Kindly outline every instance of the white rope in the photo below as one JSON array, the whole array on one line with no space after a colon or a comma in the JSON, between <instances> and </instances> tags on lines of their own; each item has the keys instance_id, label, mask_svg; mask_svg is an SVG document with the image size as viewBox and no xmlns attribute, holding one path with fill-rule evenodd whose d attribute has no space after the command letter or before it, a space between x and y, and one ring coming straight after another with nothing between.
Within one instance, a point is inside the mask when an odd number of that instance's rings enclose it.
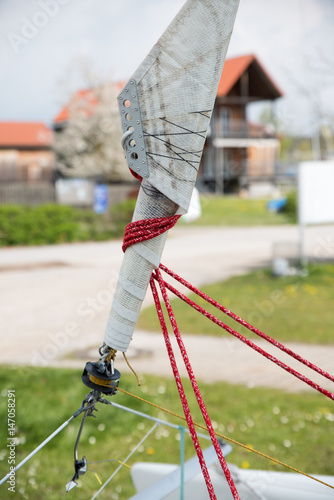
<instances>
[{"instance_id":1,"label":"white rope","mask_svg":"<svg viewBox=\"0 0 334 500\"><path fill-rule=\"evenodd\" d=\"M9 477L16 473L16 471L20 468L28 461L39 451L50 441L59 433L63 430L74 417L74 415L73 415L59 427L34 450L24 459L9 473L0 481L0 485L4 483Z\"/></svg>"},{"instance_id":2,"label":"white rope","mask_svg":"<svg viewBox=\"0 0 334 500\"><path fill-rule=\"evenodd\" d=\"M122 462L122 463L113 473L95 494L90 500L95 500L100 493L107 485L111 480L118 472L122 467L129 459L138 449L141 445L153 431L158 425L163 425L179 430L180 426L145 414L145 413L140 412L116 403L112 403L112 406L144 418L155 422L154 426L153 426L132 451ZM198 436L209 441L210 437L205 434L198 434ZM189 433L189 430L184 428L185 433Z\"/></svg>"},{"instance_id":3,"label":"white rope","mask_svg":"<svg viewBox=\"0 0 334 500\"><path fill-rule=\"evenodd\" d=\"M117 408L134 414L149 420L154 421L154 425L125 459L122 463L113 473L92 498L91 500L94 500L123 466L138 449L141 445L154 430L159 425L164 425L172 428L179 429L180 426L156 418L145 414L136 410L120 405L116 403L112 403L113 406ZM0 485L3 483L27 462L68 425L71 420L78 415L74 414L59 427L38 446L9 473L0 480ZM199 434L200 437L209 440L208 436L204 434ZM189 432L186 428L184 432Z\"/></svg>"},{"instance_id":4,"label":"white rope","mask_svg":"<svg viewBox=\"0 0 334 500\"><path fill-rule=\"evenodd\" d=\"M178 430L180 429L180 425L173 424L167 421L162 420L151 416L133 409L120 405L116 403L112 403L112 406L144 418L155 422L161 425L164 425ZM211 441L211 439L207 434L197 433L198 436L206 440ZM184 428L185 432L189 434L190 433L188 429Z\"/></svg>"},{"instance_id":5,"label":"white rope","mask_svg":"<svg viewBox=\"0 0 334 500\"><path fill-rule=\"evenodd\" d=\"M92 500L96 499L97 497L107 485L123 466L131 457L148 437L156 428L156 427L160 424L156 422L153 426L140 441L137 445L130 453L122 462L123 462L114 472L101 487L95 494L91 499Z\"/></svg>"},{"instance_id":6,"label":"white rope","mask_svg":"<svg viewBox=\"0 0 334 500\"><path fill-rule=\"evenodd\" d=\"M243 478L241 473L239 467L233 464L229 464L229 468L233 478L237 485L238 484L244 484L250 491L258 500L266 500L268 499L264 496L253 487L250 483L250 481ZM218 471L217 472L224 477L224 474L223 474L221 469L220 468L216 470Z\"/></svg>"}]
</instances>

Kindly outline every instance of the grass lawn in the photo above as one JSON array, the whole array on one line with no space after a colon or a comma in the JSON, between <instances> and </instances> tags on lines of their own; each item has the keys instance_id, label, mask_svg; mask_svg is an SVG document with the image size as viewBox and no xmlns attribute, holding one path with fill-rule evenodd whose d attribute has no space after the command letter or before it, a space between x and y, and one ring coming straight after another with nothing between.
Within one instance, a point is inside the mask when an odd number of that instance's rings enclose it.
<instances>
[{"instance_id":1,"label":"grass lawn","mask_svg":"<svg viewBox=\"0 0 334 500\"><path fill-rule=\"evenodd\" d=\"M269 335L282 342L291 341L325 344L334 344L334 264L310 265L308 277L294 277L276 278L272 277L269 271L257 271L243 276L235 277L223 282L203 287L201 289L214 299ZM203 334L219 336L230 335L187 305L179 299L173 299L172 304L181 332L195 334ZM144 309L141 313L138 324L138 328L154 331L160 330L156 312L154 306ZM190 297L226 323L251 338L256 337L243 327L196 296L192 293Z\"/></svg>"},{"instance_id":2,"label":"grass lawn","mask_svg":"<svg viewBox=\"0 0 334 500\"><path fill-rule=\"evenodd\" d=\"M269 225L286 224L294 222L292 218L288 215L283 213L275 213L270 211L265 207L269 199L250 199L233 196L225 196L201 195L201 204L202 214L199 219L189 224L189 226L196 225L234 225L238 226L261 225Z\"/></svg>"},{"instance_id":3,"label":"grass lawn","mask_svg":"<svg viewBox=\"0 0 334 500\"><path fill-rule=\"evenodd\" d=\"M202 393L217 432L239 441L309 473L333 474L334 432L334 418L333 403L322 395L309 392L301 394L286 394L280 391L234 386L224 383L201 385ZM15 389L16 397L16 437L21 441L16 448L16 464L20 461L48 436L78 408L87 390L81 383L81 372L72 370L0 367L1 387L0 412L1 426L0 459L0 478L8 472L7 429L7 391ZM18 497L28 500L59 500L65 493L65 485L73 475L73 448L80 422L80 417L75 420L17 472L16 481L16 495L7 490L7 483L1 486L1 500L7 500ZM109 459L123 460L151 427L153 423L107 405L100 405L96 419L88 419L79 447L79 458L85 455L88 462ZM126 389L178 413L183 414L174 381L152 376L143 379L141 388L136 388L133 375L127 375L121 378L121 388ZM176 430L159 426L130 460L129 465L137 461L148 461L179 462L179 436ZM123 468L108 485L98 499L125 500L134 493L128 469ZM228 457L229 461L243 467L279 470L285 469L234 444L233 451ZM112 400L118 403L178 424L182 422L164 414L159 410L119 392ZM68 494L72 500L90 499L100 486L93 473L88 472L80 481L80 485ZM88 467L97 472L103 483L117 467L116 461L103 464L93 464ZM189 399L195 420L202 423L194 399ZM186 437L186 459L195 454L189 437ZM202 447L208 446L208 442L201 439ZM185 387L189 393L189 385L186 380Z\"/></svg>"}]
</instances>

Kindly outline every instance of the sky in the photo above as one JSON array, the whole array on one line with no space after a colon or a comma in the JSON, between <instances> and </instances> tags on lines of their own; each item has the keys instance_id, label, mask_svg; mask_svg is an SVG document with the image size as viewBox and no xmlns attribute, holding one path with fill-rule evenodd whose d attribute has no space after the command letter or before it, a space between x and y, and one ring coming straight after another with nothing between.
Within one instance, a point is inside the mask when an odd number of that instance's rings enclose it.
<instances>
[{"instance_id":1,"label":"sky","mask_svg":"<svg viewBox=\"0 0 334 500\"><path fill-rule=\"evenodd\" d=\"M116 80L128 80L183 4L185 0L0 0L0 121L43 121L49 125L74 89L82 86L82 82L77 75L83 62L97 74ZM235 26L228 53L229 57L254 53L285 95L276 105L276 113L282 125L293 133L310 133L330 116L334 117L334 0L241 0ZM261 110L256 105L250 111L250 118L258 117Z\"/></svg>"}]
</instances>

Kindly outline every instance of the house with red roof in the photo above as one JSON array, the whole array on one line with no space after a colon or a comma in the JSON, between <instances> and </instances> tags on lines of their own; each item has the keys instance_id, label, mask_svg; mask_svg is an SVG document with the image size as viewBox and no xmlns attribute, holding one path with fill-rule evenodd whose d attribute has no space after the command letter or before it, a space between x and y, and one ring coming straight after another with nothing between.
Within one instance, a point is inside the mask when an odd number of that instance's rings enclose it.
<instances>
[{"instance_id":1,"label":"house with red roof","mask_svg":"<svg viewBox=\"0 0 334 500\"><path fill-rule=\"evenodd\" d=\"M76 92L68 104L64 106L56 116L53 121L53 125L55 130L60 130L64 128L66 124L69 119L72 112L80 114L87 117L91 115L94 111L94 108L99 104L98 102L96 93L89 89L83 89ZM121 92L121 91L126 83L125 81L123 82L114 82L112 85L115 89L117 93Z\"/></svg>"},{"instance_id":2,"label":"house with red roof","mask_svg":"<svg viewBox=\"0 0 334 500\"><path fill-rule=\"evenodd\" d=\"M204 150L198 178L198 184L201 190L206 190L218 193L229 192L238 192L243 189L248 189L253 185L259 183L270 183L274 181L275 175L275 166L279 151L279 141L273 128L259 124L249 123L247 116L247 108L249 104L262 101L268 101L273 102L284 95L254 55L247 55L226 60L218 88L216 100L211 121L211 125ZM60 131L65 127L73 109L85 116L92 114L97 105L96 94L90 89L78 91L68 104L64 107L54 119L54 132ZM115 84L119 92L123 87L125 82Z\"/></svg>"},{"instance_id":3,"label":"house with red roof","mask_svg":"<svg viewBox=\"0 0 334 500\"><path fill-rule=\"evenodd\" d=\"M0 122L0 180L1 184L22 182L23 183L32 183L50 181L53 177L53 171L54 157L52 149L53 135L53 131L47 127L44 123L36 122Z\"/></svg>"},{"instance_id":4,"label":"house with red roof","mask_svg":"<svg viewBox=\"0 0 334 500\"><path fill-rule=\"evenodd\" d=\"M273 183L275 179L275 170L279 149L279 141L273 129L265 125L250 123L247 118L247 109L251 103L265 101L273 102L284 95L254 55L247 55L226 60L219 85L211 122L210 131L207 138L199 171L198 182L200 189L217 193L230 192L239 192L244 189L250 189L256 185ZM16 185L34 186L41 185L45 191L50 191L44 201L50 201L55 198L51 184L55 177L53 144L54 134L66 127L73 109L85 117L92 116L98 105L96 92L89 90L79 90L55 118L53 126L54 130L50 130L43 122L0 122L0 203L9 202L8 193ZM124 82L112 84L117 93L123 88ZM9 200L20 202L21 194ZM37 202L34 195L30 202Z\"/></svg>"},{"instance_id":5,"label":"house with red roof","mask_svg":"<svg viewBox=\"0 0 334 500\"><path fill-rule=\"evenodd\" d=\"M257 184L269 184L274 182L275 176L275 165L277 161L279 150L279 141L273 128L259 124L250 123L247 118L247 108L249 104L264 101L273 102L284 95L258 60L255 55L247 55L226 60L218 88L216 100L211 121L210 133L207 138L199 174L199 182L201 187L217 193L228 192L239 192L243 189L248 189Z\"/></svg>"}]
</instances>

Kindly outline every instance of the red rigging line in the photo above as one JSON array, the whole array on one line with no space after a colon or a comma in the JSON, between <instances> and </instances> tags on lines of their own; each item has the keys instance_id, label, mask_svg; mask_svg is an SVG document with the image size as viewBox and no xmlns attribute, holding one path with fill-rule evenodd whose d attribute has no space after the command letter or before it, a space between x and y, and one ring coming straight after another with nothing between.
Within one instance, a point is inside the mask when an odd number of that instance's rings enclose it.
<instances>
[{"instance_id":1,"label":"red rigging line","mask_svg":"<svg viewBox=\"0 0 334 500\"><path fill-rule=\"evenodd\" d=\"M334 376L312 363L279 342L275 340L223 306L162 264L160 264L160 268L177 281L246 328L311 369L330 380L334 382ZM271 361L275 364L329 398L334 401L334 394L308 378L281 361L261 348L232 328L227 325L166 282L163 281L165 287L192 307L222 328ZM163 217L136 221L129 224L126 228L123 246L124 250L133 244L143 242L156 237L175 225L180 216L171 217ZM158 280L160 285L161 279L158 278L158 274L153 274L154 279Z\"/></svg>"},{"instance_id":2,"label":"red rigging line","mask_svg":"<svg viewBox=\"0 0 334 500\"><path fill-rule=\"evenodd\" d=\"M240 324L260 337L314 371L331 381L334 382L334 376L314 364L293 351L246 321L216 301L171 270L161 263L160 268L177 281ZM133 222L126 227L123 245L124 252L131 245L145 241L163 233L175 225L181 216L177 215L172 217L161 217L154 219L147 219ZM233 335L284 369L315 389L321 392L331 399L334 399L334 394L322 388L317 384L280 361L228 326L180 292L166 282L164 282L166 287L185 302Z\"/></svg>"},{"instance_id":3,"label":"red rigging line","mask_svg":"<svg viewBox=\"0 0 334 500\"><path fill-rule=\"evenodd\" d=\"M195 287L162 264L160 264L160 268L177 281L218 309L254 333L297 360L328 379L334 382L334 376L326 372L326 371L315 365L279 342L258 329L222 305L217 302L206 294Z\"/></svg>"},{"instance_id":4,"label":"red rigging line","mask_svg":"<svg viewBox=\"0 0 334 500\"><path fill-rule=\"evenodd\" d=\"M194 445L211 500L217 499L216 498L208 471L204 460L203 453L200 446L190 411L177 366L164 317L158 295L153 278L150 283L155 304L163 334L172 369L189 429ZM178 342L182 356L198 402L214 447L233 496L234 500L240 500L239 496L227 465L222 453L215 433L210 419L206 409L191 367L190 362L181 339L173 312L170 305L162 279L159 279L159 271L157 271L159 284L168 312L169 318L172 324L174 332Z\"/></svg>"},{"instance_id":5,"label":"red rigging line","mask_svg":"<svg viewBox=\"0 0 334 500\"><path fill-rule=\"evenodd\" d=\"M171 343L169 337L168 332L157 291L153 279L151 279L150 284L156 308L163 334L172 369L173 373L180 397L184 413L190 433L197 455L210 498L210 500L216 500L216 497L208 470L205 461L201 447L196 433L194 424L183 387L180 375L177 366Z\"/></svg>"},{"instance_id":6,"label":"red rigging line","mask_svg":"<svg viewBox=\"0 0 334 500\"><path fill-rule=\"evenodd\" d=\"M175 215L171 217L163 217L152 219L146 219L132 222L126 226L125 231L122 248L123 252L130 246L136 243L142 242L156 237L164 233L173 227L182 215Z\"/></svg>"},{"instance_id":7,"label":"red rigging line","mask_svg":"<svg viewBox=\"0 0 334 500\"><path fill-rule=\"evenodd\" d=\"M253 349L286 371L302 381L306 383L316 390L328 397L329 399L334 400L334 394L325 389L291 367L281 361L258 346L235 330L224 323L180 292L168 283L164 282L166 288L203 315L223 329L234 336ZM305 359L304 365L308 363Z\"/></svg>"},{"instance_id":8,"label":"red rigging line","mask_svg":"<svg viewBox=\"0 0 334 500\"><path fill-rule=\"evenodd\" d=\"M334 376L309 361L252 325L216 301L171 270L162 264L160 264L160 268L177 281L240 324L260 337L292 357L309 368L330 380L334 383ZM258 346L235 330L224 323L176 289L168 283L164 281L164 286L185 302L222 328L271 361L321 393L328 397L329 399L334 400L334 394L308 378L281 361ZM133 222L126 227L123 245L124 252L130 246L156 237L175 225L181 216L177 215L172 217L161 217L153 219L146 219ZM153 274L154 278L160 281L157 274Z\"/></svg>"},{"instance_id":9,"label":"red rigging line","mask_svg":"<svg viewBox=\"0 0 334 500\"><path fill-rule=\"evenodd\" d=\"M193 389L222 468L234 499L239 500L239 496L225 460L222 454L214 431L200 392L183 342L177 324L167 293L166 288L172 292L206 317L285 370L328 397L334 401L334 394L325 389L268 353L245 337L221 321L163 280L160 270L158 268L152 275L150 282L154 300L167 349L174 376L179 393L186 419L207 487L211 500L216 498L196 433L184 390L179 373L169 337L167 328L154 280L158 282L167 310L170 321L182 355ZM162 264L159 265L161 269L211 304L244 326L302 363L329 379L334 381L334 377L262 332L212 299ZM124 251L133 244L145 241L165 232L177 222L179 216L163 217L136 221L128 225L125 232L123 247Z\"/></svg>"}]
</instances>

